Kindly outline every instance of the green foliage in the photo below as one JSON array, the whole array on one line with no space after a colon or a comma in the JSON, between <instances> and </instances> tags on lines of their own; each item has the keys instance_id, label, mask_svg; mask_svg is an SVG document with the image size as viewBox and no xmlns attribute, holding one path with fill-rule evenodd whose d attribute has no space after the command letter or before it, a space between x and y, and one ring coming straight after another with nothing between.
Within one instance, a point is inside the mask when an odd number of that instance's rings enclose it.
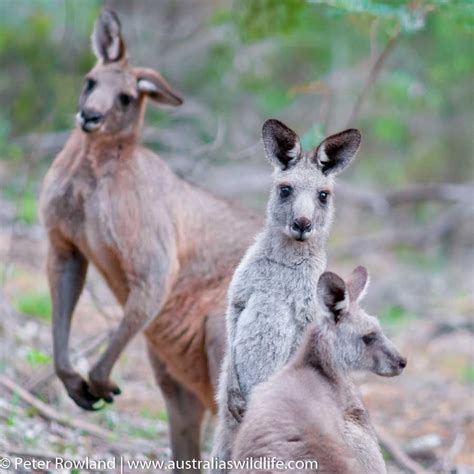
<instances>
[{"instance_id":1,"label":"green foliage","mask_svg":"<svg viewBox=\"0 0 474 474\"><path fill-rule=\"evenodd\" d=\"M14 203L17 209L17 220L23 224L30 225L38 222L38 193L39 183L30 176L17 176L5 183L0 190L2 197Z\"/></svg>"},{"instance_id":2,"label":"green foliage","mask_svg":"<svg viewBox=\"0 0 474 474\"><path fill-rule=\"evenodd\" d=\"M27 315L36 317L43 320L50 320L52 313L52 306L50 297L48 293L37 292L35 293L31 293L25 294L17 298L15 302L15 307L19 312Z\"/></svg>"},{"instance_id":3,"label":"green foliage","mask_svg":"<svg viewBox=\"0 0 474 474\"><path fill-rule=\"evenodd\" d=\"M169 420L168 414L165 410L161 410L158 414L158 419L163 422L166 422L166 424Z\"/></svg>"},{"instance_id":4,"label":"green foliage","mask_svg":"<svg viewBox=\"0 0 474 474\"><path fill-rule=\"evenodd\" d=\"M321 124L316 124L307 132L300 137L303 148L308 150L314 148L321 142L324 137L324 132L322 128Z\"/></svg>"},{"instance_id":5,"label":"green foliage","mask_svg":"<svg viewBox=\"0 0 474 474\"><path fill-rule=\"evenodd\" d=\"M15 427L17 416L18 418L17 408L20 404L20 400L19 396L15 393L12 393L10 401L11 409L6 420L6 425L10 427Z\"/></svg>"},{"instance_id":6,"label":"green foliage","mask_svg":"<svg viewBox=\"0 0 474 474\"><path fill-rule=\"evenodd\" d=\"M18 217L19 221L30 225L36 222L38 217L37 204L37 199L31 188L29 186L22 196L19 204Z\"/></svg>"},{"instance_id":7,"label":"green foliage","mask_svg":"<svg viewBox=\"0 0 474 474\"><path fill-rule=\"evenodd\" d=\"M237 13L233 17L241 31L246 41L254 41L265 37L289 34L293 32L299 21L301 13L305 11L307 6L305 0L288 0L283 2L279 0L244 0L234 12Z\"/></svg>"},{"instance_id":8,"label":"green foliage","mask_svg":"<svg viewBox=\"0 0 474 474\"><path fill-rule=\"evenodd\" d=\"M153 410L147 407L145 407L140 410L140 416L147 419L152 420L159 420L164 422L168 422L168 416L166 411L164 410Z\"/></svg>"},{"instance_id":9,"label":"green foliage","mask_svg":"<svg viewBox=\"0 0 474 474\"><path fill-rule=\"evenodd\" d=\"M471 363L466 365L461 372L461 378L464 382L473 384L474 382L474 364Z\"/></svg>"},{"instance_id":10,"label":"green foliage","mask_svg":"<svg viewBox=\"0 0 474 474\"><path fill-rule=\"evenodd\" d=\"M314 146L324 134L344 127L351 109L361 91L373 60L393 35L400 31L400 35L377 80L370 89L354 126L361 128L364 136L364 158L353 172L359 182L383 182L386 186L396 186L413 181L463 180L472 166L469 158L472 153L469 126L472 121L472 99L474 2L466 0L413 2L397 0L242 0L219 4L205 25L213 40L198 50L199 60L174 65L171 55L165 63L178 78L183 95L194 97L228 122L247 125L240 117L250 106L258 117L296 118L303 123L293 125L303 132L304 147ZM20 162L25 155L15 142L15 138L33 131L44 132L68 129L72 122L83 75L95 62L88 43L92 25L103 2L99 0L70 1L18 0L19 8L9 8L10 2L0 2L0 61L7 73L0 78L0 158ZM172 120L188 122L205 142L213 139L200 119L183 115ZM146 119L157 127L170 125L169 113L149 106ZM36 211L31 194L21 204L20 219L26 223L36 222ZM344 115L322 117L326 108L344 111ZM136 37L146 38L153 33L142 31ZM301 105L307 108L298 114Z\"/></svg>"},{"instance_id":11,"label":"green foliage","mask_svg":"<svg viewBox=\"0 0 474 474\"><path fill-rule=\"evenodd\" d=\"M306 87L316 82L324 83L325 76L355 67L371 55L371 43L381 52L389 39L400 30L400 36L375 85L371 88L356 125L363 130L366 156L368 164L357 167L356 175L365 175L372 181L382 178L390 186L418 180L457 180L465 176L460 167L453 166L452 159L464 162L472 149L467 128L445 128L442 133L432 134L431 118L451 117L454 112L459 116L465 116L467 124L472 113L469 107L474 67L471 32L474 21L474 3L466 1L449 2L438 0L416 3L404 1L340 0L242 0L230 10L221 9L212 16L211 25L228 26L229 31L224 40L215 45L206 68L211 68L213 76L221 78L235 68L236 60L243 63L231 94L219 93L219 83L212 88L213 95L225 96L226 110L238 108L243 96L253 101L263 117L287 115L288 109L295 110L299 103L314 103L315 120L307 129L326 131L318 116L326 92ZM354 94L360 93L363 84L355 84ZM309 139L310 131L304 143L311 146L314 141ZM449 148L456 143L456 158ZM426 128L420 128L420 121L427 122ZM340 128L339 124L331 123L331 128ZM431 139L430 148L425 144Z\"/></svg>"},{"instance_id":12,"label":"green foliage","mask_svg":"<svg viewBox=\"0 0 474 474\"><path fill-rule=\"evenodd\" d=\"M383 324L394 326L399 326L405 323L409 320L410 316L409 312L403 306L399 305L390 305L385 308L380 314L380 319Z\"/></svg>"},{"instance_id":13,"label":"green foliage","mask_svg":"<svg viewBox=\"0 0 474 474\"><path fill-rule=\"evenodd\" d=\"M152 427L141 426L129 425L126 430L129 435L136 438L155 440L159 437L156 428Z\"/></svg>"},{"instance_id":14,"label":"green foliage","mask_svg":"<svg viewBox=\"0 0 474 474\"><path fill-rule=\"evenodd\" d=\"M31 367L35 367L48 364L51 362L51 357L38 350L34 349L32 349L27 353L26 357L27 361Z\"/></svg>"},{"instance_id":15,"label":"green foliage","mask_svg":"<svg viewBox=\"0 0 474 474\"><path fill-rule=\"evenodd\" d=\"M106 426L109 430L113 430L115 429L117 424L116 422L116 418L110 406L110 405L107 404L103 402L99 406L103 407L98 414L100 417L104 422ZM99 405L94 405L97 406Z\"/></svg>"},{"instance_id":16,"label":"green foliage","mask_svg":"<svg viewBox=\"0 0 474 474\"><path fill-rule=\"evenodd\" d=\"M3 108L0 118L0 151L6 146L3 122L8 117L9 128L8 133L14 135L40 129L45 126L62 128L71 122L69 118L77 103L77 93L80 89L81 73L77 69L77 63L92 65L91 55L87 46L80 49L80 55L70 55L72 43L77 41L86 45L92 24L100 5L98 1L82 2L78 4L54 1L48 2L34 0L28 4L28 8L11 8L11 2L0 2L0 62L8 66L8 75L4 75L0 82L0 98ZM75 15L78 7L85 22L74 21L74 26L81 29L80 36L71 30L62 32L63 39L58 41L57 25L67 21L69 15Z\"/></svg>"},{"instance_id":17,"label":"green foliage","mask_svg":"<svg viewBox=\"0 0 474 474\"><path fill-rule=\"evenodd\" d=\"M447 261L446 255L438 248L433 249L431 252L420 252L412 247L401 246L396 249L395 253L400 260L412 265L414 265L431 273L438 273L442 272L446 269Z\"/></svg>"},{"instance_id":18,"label":"green foliage","mask_svg":"<svg viewBox=\"0 0 474 474\"><path fill-rule=\"evenodd\" d=\"M408 135L408 127L403 121L393 117L380 117L374 124L372 131L375 137L381 140L394 143L398 143L401 145L407 141Z\"/></svg>"}]
</instances>

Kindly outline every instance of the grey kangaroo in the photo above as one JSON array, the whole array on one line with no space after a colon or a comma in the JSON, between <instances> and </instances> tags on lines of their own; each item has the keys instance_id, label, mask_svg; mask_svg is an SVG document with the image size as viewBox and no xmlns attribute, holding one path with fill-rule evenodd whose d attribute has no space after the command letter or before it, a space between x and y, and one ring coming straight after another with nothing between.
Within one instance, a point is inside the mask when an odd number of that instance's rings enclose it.
<instances>
[{"instance_id":1,"label":"grey kangaroo","mask_svg":"<svg viewBox=\"0 0 474 474\"><path fill-rule=\"evenodd\" d=\"M158 156L138 143L147 99L172 106L181 105L182 99L155 70L130 66L118 16L110 10L104 10L97 21L92 38L93 49L99 62L87 75L79 100L77 126L45 177L40 198L40 210L49 241L47 270L53 305L53 338L55 368L69 395L81 407L90 411L100 399L111 403L120 390L110 378L112 368L129 341L140 331L145 330L149 357L168 408L173 458L178 460L200 458L200 429L205 409L216 410L214 395L225 342L225 311L227 288L234 270L261 224L259 218L177 177ZM89 262L96 267L123 308L123 318L86 380L77 373L70 362L68 344L73 310L82 291Z\"/></svg>"},{"instance_id":2,"label":"grey kangaroo","mask_svg":"<svg viewBox=\"0 0 474 474\"><path fill-rule=\"evenodd\" d=\"M400 375L407 363L406 358L402 357L394 345L384 334L377 319L367 314L359 305L368 285L368 275L365 267L357 267L346 284L338 275L331 272L324 272L319 280L317 292L321 307L322 319L308 327L303 343L290 363L264 383L255 388L250 397L248 408L238 433L231 458L242 461L247 458L274 457L286 462L291 461L316 460L319 464L317 471L314 465L296 469L301 473L320 472L335 474L385 474L386 469L370 419L357 388L351 380L350 371L362 370L389 377ZM244 470L234 472L272 472ZM281 472L296 472L290 469Z\"/></svg>"},{"instance_id":3,"label":"grey kangaroo","mask_svg":"<svg viewBox=\"0 0 474 474\"><path fill-rule=\"evenodd\" d=\"M287 362L301 342L306 325L317 317L318 309L316 288L319 277L326 267L325 245L334 212L333 192L335 175L342 171L354 159L362 138L358 130L350 129L327 138L315 149L306 153L302 150L297 134L277 120L269 120L264 124L262 134L266 155L274 167L273 184L268 204L265 228L247 252L235 273L230 286L227 314L228 347L218 390L219 419L214 442L214 455L222 460L228 460L236 430L244 412L246 400L253 386L264 381Z\"/></svg>"}]
</instances>

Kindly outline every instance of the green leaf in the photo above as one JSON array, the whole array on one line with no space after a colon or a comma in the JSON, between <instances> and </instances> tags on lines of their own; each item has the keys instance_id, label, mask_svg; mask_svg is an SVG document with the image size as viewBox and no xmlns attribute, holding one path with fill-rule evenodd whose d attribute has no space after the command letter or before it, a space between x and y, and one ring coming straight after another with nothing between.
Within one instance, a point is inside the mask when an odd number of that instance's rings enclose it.
<instances>
[{"instance_id":1,"label":"green leaf","mask_svg":"<svg viewBox=\"0 0 474 474\"><path fill-rule=\"evenodd\" d=\"M50 297L48 293L28 293L30 294L25 294L17 298L14 304L15 308L21 313L31 316L34 316L44 320L50 320L52 312L52 306Z\"/></svg>"},{"instance_id":2,"label":"green leaf","mask_svg":"<svg viewBox=\"0 0 474 474\"><path fill-rule=\"evenodd\" d=\"M27 353L26 358L31 367L35 367L37 366L49 364L51 361L51 357L48 355L38 350L32 349Z\"/></svg>"}]
</instances>

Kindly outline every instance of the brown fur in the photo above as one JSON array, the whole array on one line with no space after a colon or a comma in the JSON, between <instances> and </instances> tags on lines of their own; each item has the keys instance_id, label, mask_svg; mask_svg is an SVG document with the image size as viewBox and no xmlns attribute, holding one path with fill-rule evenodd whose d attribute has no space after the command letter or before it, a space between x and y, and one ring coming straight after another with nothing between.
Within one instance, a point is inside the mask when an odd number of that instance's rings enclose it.
<instances>
[{"instance_id":1,"label":"brown fur","mask_svg":"<svg viewBox=\"0 0 474 474\"><path fill-rule=\"evenodd\" d=\"M175 459L199 456L199 426L204 408L215 410L213 393L225 341L224 318L226 292L233 271L260 225L260 220L250 213L178 178L158 156L137 143L147 97L160 102L178 105L177 96L157 73L131 68L127 63L123 41L120 35L119 59L103 58L89 75L96 83L90 92L87 85L80 98L80 123L46 175L40 199L42 219L49 238L48 275L53 303L53 334L56 371L74 401L85 409L94 409L94 403L101 399L111 402L120 390L109 378L113 365L131 338L144 328L150 357L169 409L173 452ZM88 263L92 263L100 272L124 310L124 315L107 348L89 374L89 380L85 382L74 370L69 360L68 343L72 313L83 286ZM94 41L99 42L116 33L118 18L108 10L99 19ZM137 85L143 76L147 81L156 79L159 93L138 90ZM126 108L118 102L118 95L125 92L135 98ZM115 53L113 46L99 44L95 50ZM100 122L87 122L90 113L101 113Z\"/></svg>"},{"instance_id":2,"label":"brown fur","mask_svg":"<svg viewBox=\"0 0 474 474\"><path fill-rule=\"evenodd\" d=\"M303 344L291 362L268 381L256 387L251 395L249 406L237 436L232 455L234 460L243 460L247 458L274 457L286 461L311 459L319 462L318 470L308 472L322 472L334 474L345 474L386 473L375 434L357 388L346 374L338 370L327 358L325 335L313 324L308 329ZM254 472L242 470L234 472Z\"/></svg>"}]
</instances>

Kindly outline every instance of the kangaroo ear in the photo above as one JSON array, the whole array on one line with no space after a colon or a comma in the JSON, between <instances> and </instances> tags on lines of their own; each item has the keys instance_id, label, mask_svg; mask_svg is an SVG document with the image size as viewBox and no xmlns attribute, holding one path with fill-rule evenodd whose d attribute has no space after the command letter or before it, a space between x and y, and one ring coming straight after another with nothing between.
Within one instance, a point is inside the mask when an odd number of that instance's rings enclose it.
<instances>
[{"instance_id":1,"label":"kangaroo ear","mask_svg":"<svg viewBox=\"0 0 474 474\"><path fill-rule=\"evenodd\" d=\"M103 63L108 63L123 60L126 55L126 48L121 33L121 26L120 21L117 15L113 10L107 9L103 9L95 25L92 35L92 50L99 61Z\"/></svg>"},{"instance_id":2,"label":"kangaroo ear","mask_svg":"<svg viewBox=\"0 0 474 474\"><path fill-rule=\"evenodd\" d=\"M137 87L140 93L145 94L152 99L159 103L168 105L177 106L181 105L183 101L182 97L175 91L171 87L156 70L146 68L136 68L134 69L137 79Z\"/></svg>"},{"instance_id":3,"label":"kangaroo ear","mask_svg":"<svg viewBox=\"0 0 474 474\"><path fill-rule=\"evenodd\" d=\"M301 147L299 138L297 134L283 123L275 119L269 119L264 124L262 128L262 135L266 156L275 167L284 170L292 166L298 161L301 156Z\"/></svg>"},{"instance_id":4,"label":"kangaroo ear","mask_svg":"<svg viewBox=\"0 0 474 474\"><path fill-rule=\"evenodd\" d=\"M320 303L333 315L335 323L338 323L349 307L349 298L346 285L343 279L333 272L326 271L320 277L318 283L317 292Z\"/></svg>"},{"instance_id":5,"label":"kangaroo ear","mask_svg":"<svg viewBox=\"0 0 474 474\"><path fill-rule=\"evenodd\" d=\"M319 144L314 153L313 160L325 175L333 174L337 174L347 167L355 157L361 142L361 135L358 129L349 129L328 137Z\"/></svg>"},{"instance_id":6,"label":"kangaroo ear","mask_svg":"<svg viewBox=\"0 0 474 474\"><path fill-rule=\"evenodd\" d=\"M370 279L368 272L366 268L362 266L358 266L358 267L354 269L349 279L347 284L350 301L355 302L359 302L364 297L369 285Z\"/></svg>"}]
</instances>

